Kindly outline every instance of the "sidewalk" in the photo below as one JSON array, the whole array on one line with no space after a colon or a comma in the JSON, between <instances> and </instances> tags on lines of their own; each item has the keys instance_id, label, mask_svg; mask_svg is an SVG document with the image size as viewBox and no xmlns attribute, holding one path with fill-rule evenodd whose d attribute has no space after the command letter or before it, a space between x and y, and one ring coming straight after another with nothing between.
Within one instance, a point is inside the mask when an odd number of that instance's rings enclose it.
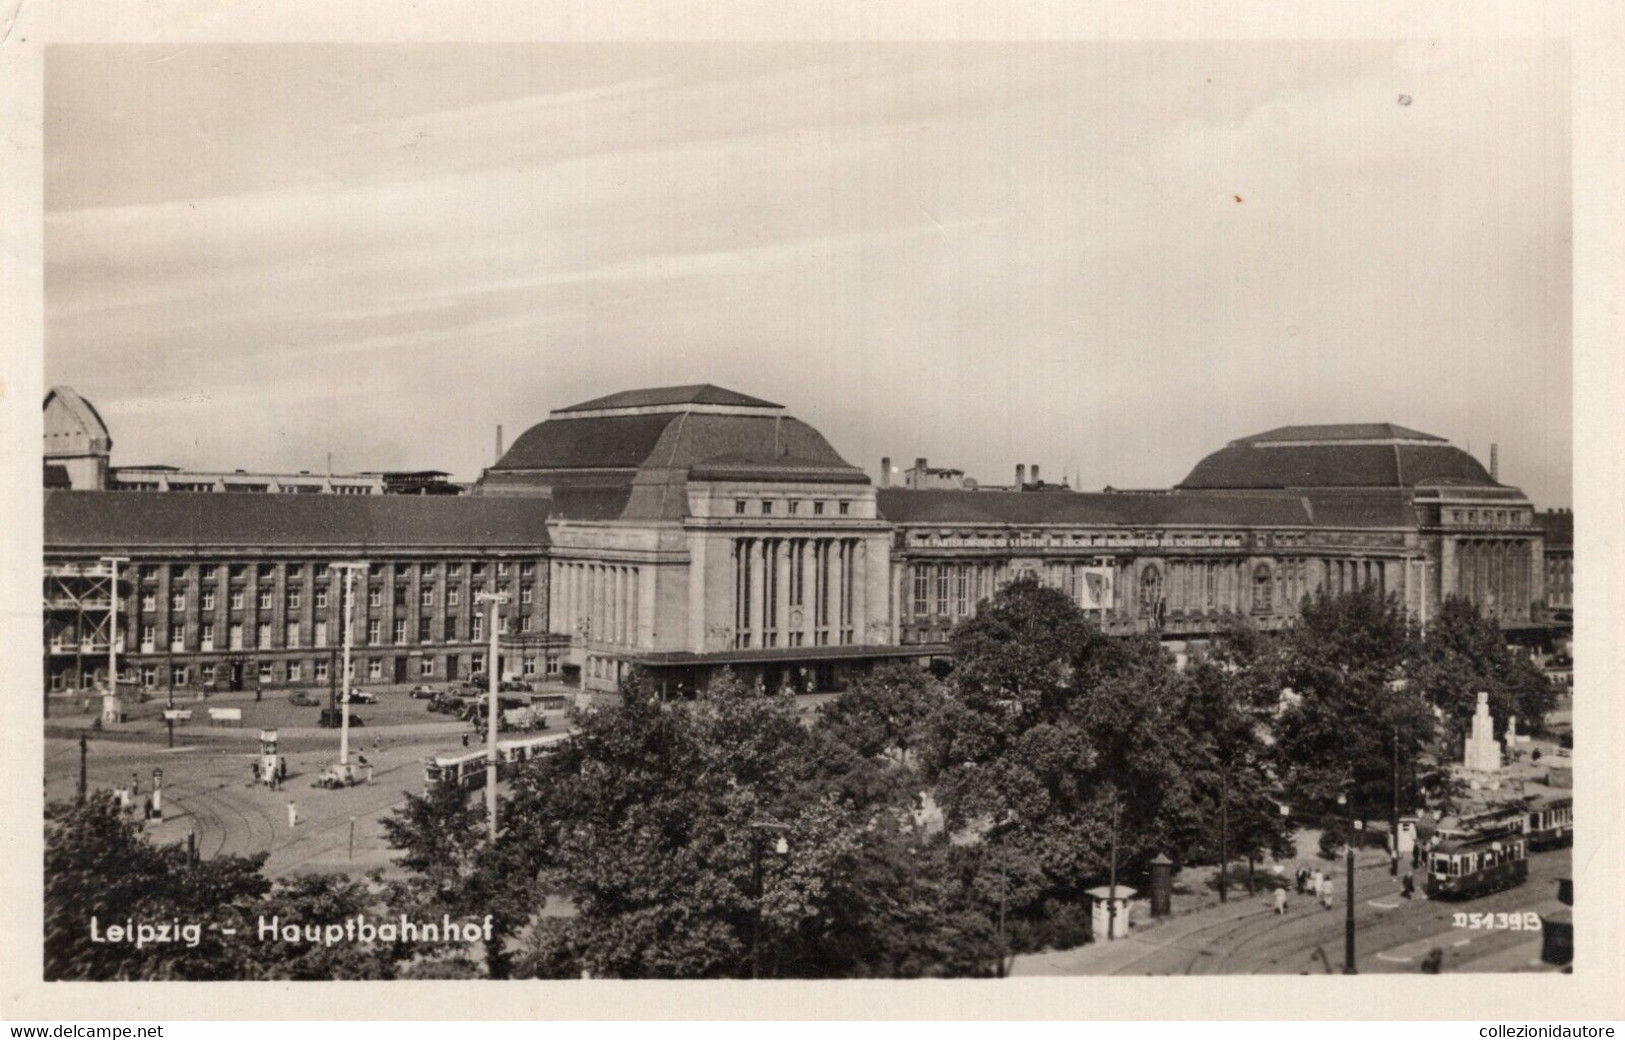
<instances>
[{"instance_id":1,"label":"sidewalk","mask_svg":"<svg viewBox=\"0 0 1625 1040\"><path fill-rule=\"evenodd\" d=\"M1133 929L1127 937L1109 942L1093 942L1068 950L1050 950L1016 956L1009 974L1017 976L1078 975L1108 975L1124 969L1142 958L1159 950L1177 946L1197 932L1215 925L1273 913L1273 888L1262 887L1258 893L1248 896L1244 886L1234 886L1230 902L1209 904L1199 909L1163 918L1142 917L1137 912L1133 920ZM1384 852L1363 849L1356 857L1356 870L1362 877L1374 871L1388 872L1388 858ZM1333 879L1342 879L1341 860ZM1340 900L1344 897L1340 886L1336 896Z\"/></svg>"}]
</instances>

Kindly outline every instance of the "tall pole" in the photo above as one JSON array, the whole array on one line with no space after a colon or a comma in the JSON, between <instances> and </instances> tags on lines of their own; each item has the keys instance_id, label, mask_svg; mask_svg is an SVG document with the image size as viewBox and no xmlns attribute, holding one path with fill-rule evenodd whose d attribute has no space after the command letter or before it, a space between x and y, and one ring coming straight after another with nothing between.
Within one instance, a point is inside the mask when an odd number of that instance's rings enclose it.
<instances>
[{"instance_id":1,"label":"tall pole","mask_svg":"<svg viewBox=\"0 0 1625 1040\"><path fill-rule=\"evenodd\" d=\"M1400 801L1399 778L1399 733L1397 724L1393 729L1392 742L1392 755L1391 788L1392 797L1390 826L1391 846L1390 869L1391 875L1397 876L1399 865L1399 823Z\"/></svg>"},{"instance_id":2,"label":"tall pole","mask_svg":"<svg viewBox=\"0 0 1625 1040\"><path fill-rule=\"evenodd\" d=\"M1346 868L1345 959L1343 974L1348 975L1358 974L1355 963L1355 859L1354 844L1357 831L1355 826L1356 818L1352 789L1348 798L1349 824L1347 835Z\"/></svg>"},{"instance_id":3,"label":"tall pole","mask_svg":"<svg viewBox=\"0 0 1625 1040\"><path fill-rule=\"evenodd\" d=\"M343 689L341 700L341 731L340 766L348 765L349 706L351 690L351 672L353 633L353 618L354 608L353 585L354 569L346 566L344 591L345 603L343 657L342 673Z\"/></svg>"},{"instance_id":4,"label":"tall pole","mask_svg":"<svg viewBox=\"0 0 1625 1040\"><path fill-rule=\"evenodd\" d=\"M363 562L351 561L334 564L344 572L343 598L344 620L342 679L342 694L340 698L340 762L341 772L349 763L349 707L352 683L351 677L352 659L354 600L354 578L356 571L366 566Z\"/></svg>"},{"instance_id":5,"label":"tall pole","mask_svg":"<svg viewBox=\"0 0 1625 1040\"><path fill-rule=\"evenodd\" d=\"M171 713L174 708L173 659L172 649L166 656L166 677L167 681L166 700L166 723L168 748L174 748L173 739L174 719Z\"/></svg>"},{"instance_id":6,"label":"tall pole","mask_svg":"<svg viewBox=\"0 0 1625 1040\"><path fill-rule=\"evenodd\" d=\"M118 611L119 599L119 588L118 565L122 562L128 562L128 557L105 556L100 560L110 566L110 579L109 660L109 690L116 698L118 691L117 651L119 631Z\"/></svg>"},{"instance_id":7,"label":"tall pole","mask_svg":"<svg viewBox=\"0 0 1625 1040\"><path fill-rule=\"evenodd\" d=\"M486 801L489 829L488 841L495 843L498 827L497 775L498 771L498 738L500 714L498 693L499 689L498 633L500 621L500 606L508 600L508 594L503 592L483 592L476 595L479 601L487 603L487 614L489 644L487 669L488 689L487 731Z\"/></svg>"},{"instance_id":8,"label":"tall pole","mask_svg":"<svg viewBox=\"0 0 1625 1040\"><path fill-rule=\"evenodd\" d=\"M762 831L752 829L752 863L753 894L751 940L752 966L752 980L759 979L761 966L760 933L761 905L764 893L762 862Z\"/></svg>"},{"instance_id":9,"label":"tall pole","mask_svg":"<svg viewBox=\"0 0 1625 1040\"><path fill-rule=\"evenodd\" d=\"M1228 871L1228 807L1227 786L1228 762L1221 762L1220 779L1220 821L1221 825L1220 846L1219 893L1220 903L1227 903Z\"/></svg>"},{"instance_id":10,"label":"tall pole","mask_svg":"<svg viewBox=\"0 0 1625 1040\"><path fill-rule=\"evenodd\" d=\"M1119 824L1120 804L1114 791L1112 809L1112 825L1108 905L1108 941L1115 940L1115 923L1116 905L1118 836Z\"/></svg>"},{"instance_id":11,"label":"tall pole","mask_svg":"<svg viewBox=\"0 0 1625 1040\"><path fill-rule=\"evenodd\" d=\"M77 791L77 803L83 805L86 799L87 789L87 772L88 738L86 734L82 732L79 739L79 773Z\"/></svg>"}]
</instances>

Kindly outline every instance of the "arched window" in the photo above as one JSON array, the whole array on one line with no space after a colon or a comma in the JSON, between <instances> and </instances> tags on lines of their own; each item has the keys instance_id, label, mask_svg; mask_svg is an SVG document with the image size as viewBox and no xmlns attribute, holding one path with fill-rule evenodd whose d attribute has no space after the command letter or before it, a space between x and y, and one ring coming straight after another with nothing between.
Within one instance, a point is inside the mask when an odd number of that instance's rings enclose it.
<instances>
[{"instance_id":1,"label":"arched window","mask_svg":"<svg viewBox=\"0 0 1625 1040\"><path fill-rule=\"evenodd\" d=\"M1267 564L1261 564L1256 565L1253 573L1252 586L1252 610L1257 613L1267 613L1272 609L1273 597L1273 583L1270 569Z\"/></svg>"},{"instance_id":2,"label":"arched window","mask_svg":"<svg viewBox=\"0 0 1625 1040\"><path fill-rule=\"evenodd\" d=\"M1139 612L1142 617L1155 617L1162 600L1162 578L1159 569L1151 565L1142 572L1140 583Z\"/></svg>"}]
</instances>

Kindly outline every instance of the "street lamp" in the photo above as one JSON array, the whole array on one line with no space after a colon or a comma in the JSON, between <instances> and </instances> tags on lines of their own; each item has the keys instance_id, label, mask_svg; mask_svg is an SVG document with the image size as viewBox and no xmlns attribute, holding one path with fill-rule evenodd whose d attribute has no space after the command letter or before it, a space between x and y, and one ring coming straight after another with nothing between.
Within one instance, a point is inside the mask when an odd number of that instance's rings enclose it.
<instances>
[{"instance_id":1,"label":"street lamp","mask_svg":"<svg viewBox=\"0 0 1625 1040\"><path fill-rule=\"evenodd\" d=\"M761 961L760 938L762 905L764 900L763 847L767 835L776 834L772 849L775 855L788 856L790 848L786 835L790 828L785 824L769 818L759 818L748 825L751 831L753 888L754 892L751 939L752 979L760 978Z\"/></svg>"},{"instance_id":2,"label":"street lamp","mask_svg":"<svg viewBox=\"0 0 1625 1040\"><path fill-rule=\"evenodd\" d=\"M349 707L352 683L351 675L353 638L354 590L353 582L356 572L369 566L363 561L335 562L334 567L342 571L344 575L343 595L344 599L343 670L343 688L340 700L341 718L340 722L341 736L339 770L341 781L349 783Z\"/></svg>"},{"instance_id":3,"label":"street lamp","mask_svg":"<svg viewBox=\"0 0 1625 1040\"><path fill-rule=\"evenodd\" d=\"M489 657L487 672L489 702L487 712L488 744L486 774L486 798L489 828L488 841L495 844L498 826L498 812L497 793L499 709L498 646L500 607L510 599L507 592L481 592L476 594L476 601L487 604L487 613L489 644Z\"/></svg>"},{"instance_id":4,"label":"street lamp","mask_svg":"<svg viewBox=\"0 0 1625 1040\"><path fill-rule=\"evenodd\" d=\"M1338 805L1347 806L1350 828L1347 835L1346 850L1346 871L1345 962L1343 972L1346 976L1357 974L1355 962L1355 862L1354 848L1355 832L1362 830L1362 822L1354 818L1354 812L1349 796L1341 792L1338 796Z\"/></svg>"},{"instance_id":5,"label":"street lamp","mask_svg":"<svg viewBox=\"0 0 1625 1040\"><path fill-rule=\"evenodd\" d=\"M109 691L116 699L118 691L118 675L117 652L119 632L118 607L119 603L119 582L118 569L120 563L129 562L130 557L112 556L102 556L99 561L110 566L109 660Z\"/></svg>"}]
</instances>

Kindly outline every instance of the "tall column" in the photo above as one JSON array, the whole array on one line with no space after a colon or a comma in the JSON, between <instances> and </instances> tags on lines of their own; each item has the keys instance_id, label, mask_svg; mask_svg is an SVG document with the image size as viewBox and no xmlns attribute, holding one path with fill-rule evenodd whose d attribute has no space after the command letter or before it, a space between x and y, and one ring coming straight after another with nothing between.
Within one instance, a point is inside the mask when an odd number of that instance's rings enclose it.
<instances>
[{"instance_id":1,"label":"tall column","mask_svg":"<svg viewBox=\"0 0 1625 1040\"><path fill-rule=\"evenodd\" d=\"M852 584L853 593L852 618L853 639L855 644L865 643L868 626L868 539L854 540L853 559L854 574ZM973 610L973 600L967 588L967 613ZM968 585L971 577L967 574L965 579Z\"/></svg>"},{"instance_id":2,"label":"tall column","mask_svg":"<svg viewBox=\"0 0 1625 1040\"><path fill-rule=\"evenodd\" d=\"M763 555L765 550L764 539L750 539L746 544L749 573L749 609L746 616L747 629L751 633L750 646L761 646L764 630L763 626L764 574Z\"/></svg>"},{"instance_id":3,"label":"tall column","mask_svg":"<svg viewBox=\"0 0 1625 1040\"><path fill-rule=\"evenodd\" d=\"M842 584L842 541L838 539L831 539L828 544L828 559L826 581L828 616L829 644L836 645L839 641L841 592ZM939 588L938 575L933 574L933 583Z\"/></svg>"},{"instance_id":4,"label":"tall column","mask_svg":"<svg viewBox=\"0 0 1625 1040\"><path fill-rule=\"evenodd\" d=\"M819 540L812 538L803 539L801 562L802 584L803 644L810 646L815 643L817 576L817 560Z\"/></svg>"},{"instance_id":5,"label":"tall column","mask_svg":"<svg viewBox=\"0 0 1625 1040\"><path fill-rule=\"evenodd\" d=\"M777 544L775 556L776 578L776 621L779 641L781 645L789 645L790 615L789 587L791 567L790 541L781 539Z\"/></svg>"}]
</instances>

